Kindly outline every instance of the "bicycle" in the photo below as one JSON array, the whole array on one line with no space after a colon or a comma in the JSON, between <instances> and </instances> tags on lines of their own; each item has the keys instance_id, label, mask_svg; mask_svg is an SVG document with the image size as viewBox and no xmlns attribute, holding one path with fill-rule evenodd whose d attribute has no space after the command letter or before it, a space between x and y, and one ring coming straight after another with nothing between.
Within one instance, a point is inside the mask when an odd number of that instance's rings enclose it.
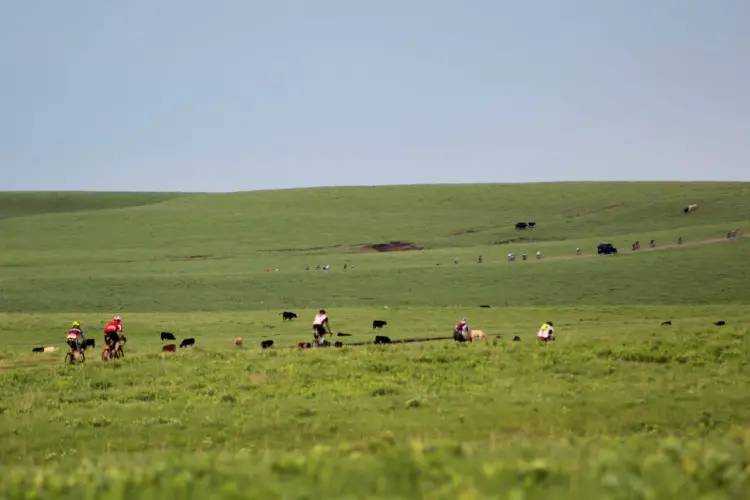
<instances>
[{"instance_id":1,"label":"bicycle","mask_svg":"<svg viewBox=\"0 0 750 500\"><path fill-rule=\"evenodd\" d=\"M75 364L79 362L81 363L85 362L85 355L83 349L80 349L78 359L76 359L75 355L69 350L66 354L64 362L66 366Z\"/></svg>"},{"instance_id":2,"label":"bicycle","mask_svg":"<svg viewBox=\"0 0 750 500\"><path fill-rule=\"evenodd\" d=\"M106 361L110 359L117 359L122 358L125 356L123 351L122 346L126 341L124 337L120 340L120 344L116 350L110 349L105 348L102 353L102 361Z\"/></svg>"}]
</instances>

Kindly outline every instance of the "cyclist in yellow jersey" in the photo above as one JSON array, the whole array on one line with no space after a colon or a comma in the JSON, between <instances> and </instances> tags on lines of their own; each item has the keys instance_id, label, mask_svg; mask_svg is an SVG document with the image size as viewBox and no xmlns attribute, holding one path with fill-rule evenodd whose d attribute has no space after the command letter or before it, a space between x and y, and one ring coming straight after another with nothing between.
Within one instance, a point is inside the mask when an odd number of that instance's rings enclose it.
<instances>
[{"instance_id":1,"label":"cyclist in yellow jersey","mask_svg":"<svg viewBox=\"0 0 750 500\"><path fill-rule=\"evenodd\" d=\"M70 349L73 354L78 358L82 346L85 342L84 332L81 326L79 321L74 321L72 326L67 335L66 342Z\"/></svg>"}]
</instances>

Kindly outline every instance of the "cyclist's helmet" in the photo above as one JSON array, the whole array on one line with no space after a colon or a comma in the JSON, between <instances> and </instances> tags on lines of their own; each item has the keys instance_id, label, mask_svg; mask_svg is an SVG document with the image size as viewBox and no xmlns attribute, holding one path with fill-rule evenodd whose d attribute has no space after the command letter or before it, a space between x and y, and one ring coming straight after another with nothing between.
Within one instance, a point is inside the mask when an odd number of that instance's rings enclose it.
<instances>
[{"instance_id":1,"label":"cyclist's helmet","mask_svg":"<svg viewBox=\"0 0 750 500\"><path fill-rule=\"evenodd\" d=\"M74 321L72 325L74 327L80 327L80 322L78 321Z\"/></svg>"},{"instance_id":2,"label":"cyclist's helmet","mask_svg":"<svg viewBox=\"0 0 750 500\"><path fill-rule=\"evenodd\" d=\"M120 316L115 316L114 319L114 321L118 322L122 321L121 320Z\"/></svg>"}]
</instances>

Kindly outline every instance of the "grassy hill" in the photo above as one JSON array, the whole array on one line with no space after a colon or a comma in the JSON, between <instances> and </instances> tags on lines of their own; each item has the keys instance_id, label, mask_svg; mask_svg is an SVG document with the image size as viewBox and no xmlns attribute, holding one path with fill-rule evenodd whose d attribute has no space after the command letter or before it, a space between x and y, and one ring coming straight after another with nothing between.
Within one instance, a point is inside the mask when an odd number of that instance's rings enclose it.
<instances>
[{"instance_id":1,"label":"grassy hill","mask_svg":"<svg viewBox=\"0 0 750 500\"><path fill-rule=\"evenodd\" d=\"M107 234L118 237L116 249L161 250L208 252L222 250L242 254L264 251L327 249L339 245L346 249L363 244L399 240L412 241L427 248L470 247L532 236L516 233L513 226L516 221L538 221L533 237L536 242L608 237L643 232L655 233L676 229L742 222L750 217L750 183L554 183L509 185L409 186L357 188L331 188L227 194L187 195L171 198L167 195L84 195L82 200L71 203L72 194L43 193L24 195L0 194L0 217L16 217L2 222L4 237L0 251L47 251L59 246L58 238L76 236L90 251L114 251ZM699 203L702 209L686 217L681 209L689 203Z\"/></svg>"},{"instance_id":2,"label":"grassy hill","mask_svg":"<svg viewBox=\"0 0 750 500\"><path fill-rule=\"evenodd\" d=\"M750 490L750 363L750 290L750 183L559 183L551 184L333 188L222 194L0 193L0 498L195 498L745 498ZM446 335L463 315L491 337L465 346L451 341L304 351L277 349L310 338L310 321L319 307L329 310L334 331L350 332L352 341L373 339L372 319L388 320L382 333L394 338ZM64 331L77 318L98 343L83 366L63 367ZM102 325L115 313L123 316L128 336L125 360L100 362ZM195 347L162 355L160 331L197 339ZM559 340L542 346L534 341L537 327L553 319ZM620 249L618 256L596 256L599 241L610 241ZM413 250L379 252L372 246L392 242L408 244ZM58 346L58 353L31 354L32 346ZM274 339L276 347L262 352L257 346L261 339ZM515 230L517 221L536 221L535 229ZM300 320L282 321L282 310L297 311ZM700 210L684 215L682 207L697 202ZM726 240L728 229L738 229L740 238ZM244 337L245 348L234 348L233 338Z\"/></svg>"},{"instance_id":3,"label":"grassy hill","mask_svg":"<svg viewBox=\"0 0 750 500\"><path fill-rule=\"evenodd\" d=\"M0 195L0 205L16 216L0 218L0 311L129 312L251 309L388 305L473 306L480 302L501 305L742 303L747 302L747 259L750 248L744 241L733 242L732 251L722 246L688 246L704 240L722 238L728 229L748 227L750 216L750 183L564 183L560 184L430 186L313 189L217 195L127 195L104 197L84 194L75 211L37 212L57 200L68 200L72 195L46 194ZM508 252L535 254L539 250L545 258L572 257L577 247L590 257L601 240L613 241L623 253L615 258L506 263ZM679 252L627 255L631 241L639 240L644 248L652 238L661 246L674 243L681 235L687 244ZM395 241L410 242L422 250L380 253L367 246ZM536 221L537 228L521 231L514 229L515 221ZM332 265L327 273L306 272L305 266ZM702 207L686 216L681 207L696 202ZM484 265L473 265L481 253ZM343 265L356 265L344 273Z\"/></svg>"}]
</instances>

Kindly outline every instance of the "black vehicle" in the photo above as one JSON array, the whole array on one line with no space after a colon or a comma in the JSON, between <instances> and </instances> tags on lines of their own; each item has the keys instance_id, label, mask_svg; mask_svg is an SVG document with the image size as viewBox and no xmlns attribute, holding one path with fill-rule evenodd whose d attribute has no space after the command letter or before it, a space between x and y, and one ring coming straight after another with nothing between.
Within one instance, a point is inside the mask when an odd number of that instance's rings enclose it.
<instances>
[{"instance_id":1,"label":"black vehicle","mask_svg":"<svg viewBox=\"0 0 750 500\"><path fill-rule=\"evenodd\" d=\"M617 249L610 243L600 243L597 247L597 253L600 254L617 254Z\"/></svg>"}]
</instances>

